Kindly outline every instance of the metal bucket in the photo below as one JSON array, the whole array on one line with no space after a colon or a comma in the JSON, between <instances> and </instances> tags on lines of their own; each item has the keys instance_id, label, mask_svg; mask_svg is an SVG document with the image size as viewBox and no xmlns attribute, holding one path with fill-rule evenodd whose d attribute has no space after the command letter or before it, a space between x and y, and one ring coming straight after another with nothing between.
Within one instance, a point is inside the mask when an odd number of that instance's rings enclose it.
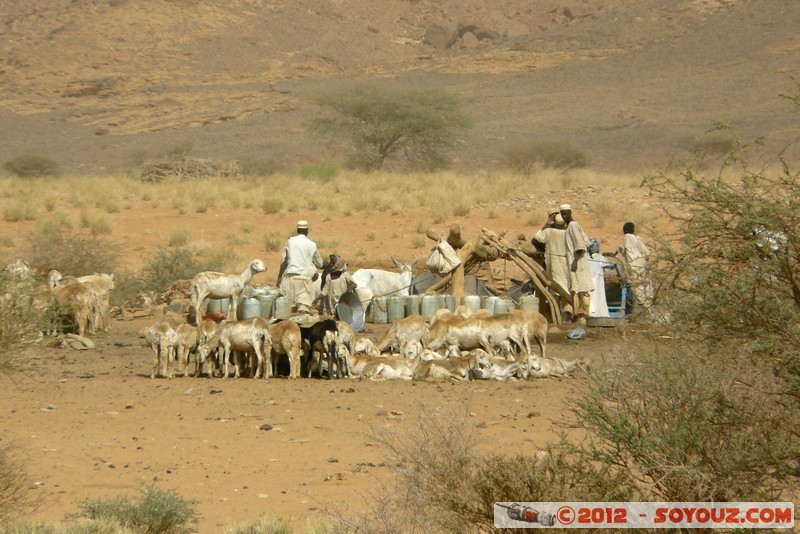
<instances>
[{"instance_id":1,"label":"metal bucket","mask_svg":"<svg viewBox=\"0 0 800 534\"><path fill-rule=\"evenodd\" d=\"M421 311L421 303L422 297L419 295L409 295L404 297L405 303L405 315L407 316L420 315Z\"/></svg>"},{"instance_id":2,"label":"metal bucket","mask_svg":"<svg viewBox=\"0 0 800 534\"><path fill-rule=\"evenodd\" d=\"M379 324L386 324L388 321L388 304L387 297L374 297L372 303L373 322Z\"/></svg>"},{"instance_id":3,"label":"metal bucket","mask_svg":"<svg viewBox=\"0 0 800 534\"><path fill-rule=\"evenodd\" d=\"M499 298L496 296L488 296L483 299L482 308L489 310L491 314L495 314L495 304Z\"/></svg>"},{"instance_id":4,"label":"metal bucket","mask_svg":"<svg viewBox=\"0 0 800 534\"><path fill-rule=\"evenodd\" d=\"M513 303L510 299L504 298L498 298L494 304L494 315L506 314L513 309Z\"/></svg>"},{"instance_id":5,"label":"metal bucket","mask_svg":"<svg viewBox=\"0 0 800 534\"><path fill-rule=\"evenodd\" d=\"M397 321L403 319L405 315L405 305L404 298L399 296L388 297L388 312L387 314L388 322L392 323Z\"/></svg>"},{"instance_id":6,"label":"metal bucket","mask_svg":"<svg viewBox=\"0 0 800 534\"><path fill-rule=\"evenodd\" d=\"M449 311L454 312L456 308L456 306L455 295L450 294L446 294L445 296L444 294L445 300L445 306L443 306L449 310Z\"/></svg>"},{"instance_id":7,"label":"metal bucket","mask_svg":"<svg viewBox=\"0 0 800 534\"><path fill-rule=\"evenodd\" d=\"M260 316L261 310L261 302L256 298L244 297L239 304L238 310L239 319L247 319Z\"/></svg>"},{"instance_id":8,"label":"metal bucket","mask_svg":"<svg viewBox=\"0 0 800 534\"><path fill-rule=\"evenodd\" d=\"M206 313L220 313L221 308L220 301L216 299L206 299Z\"/></svg>"},{"instance_id":9,"label":"metal bucket","mask_svg":"<svg viewBox=\"0 0 800 534\"><path fill-rule=\"evenodd\" d=\"M476 295L464 295L462 298L462 304L472 311L474 312L479 310L481 307L481 301L480 296Z\"/></svg>"},{"instance_id":10,"label":"metal bucket","mask_svg":"<svg viewBox=\"0 0 800 534\"><path fill-rule=\"evenodd\" d=\"M358 296L352 292L345 292L340 298L336 307L336 312L339 319L347 323L353 328L354 332L360 332L364 328L366 320L366 316L364 307Z\"/></svg>"},{"instance_id":11,"label":"metal bucket","mask_svg":"<svg viewBox=\"0 0 800 534\"><path fill-rule=\"evenodd\" d=\"M276 295L272 294L257 297L260 303L260 316L264 318L272 318L274 311Z\"/></svg>"},{"instance_id":12,"label":"metal bucket","mask_svg":"<svg viewBox=\"0 0 800 534\"><path fill-rule=\"evenodd\" d=\"M290 298L286 296L279 296L275 301L275 310L274 314L276 318L285 319L289 318L291 316L292 306L292 302Z\"/></svg>"},{"instance_id":13,"label":"metal bucket","mask_svg":"<svg viewBox=\"0 0 800 534\"><path fill-rule=\"evenodd\" d=\"M522 311L526 313L530 313L539 312L539 298L535 295L531 294L527 294L520 297L520 307Z\"/></svg>"},{"instance_id":14,"label":"metal bucket","mask_svg":"<svg viewBox=\"0 0 800 534\"><path fill-rule=\"evenodd\" d=\"M430 322L433 318L438 308L438 297L435 295L425 295L422 297L421 308L421 314L425 321Z\"/></svg>"}]
</instances>

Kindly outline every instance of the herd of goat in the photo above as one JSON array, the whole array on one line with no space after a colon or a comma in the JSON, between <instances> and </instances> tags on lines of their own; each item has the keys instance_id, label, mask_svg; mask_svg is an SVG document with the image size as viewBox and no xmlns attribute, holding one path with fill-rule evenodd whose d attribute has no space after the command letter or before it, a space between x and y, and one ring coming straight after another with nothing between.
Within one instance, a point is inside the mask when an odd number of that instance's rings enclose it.
<instances>
[{"instance_id":1,"label":"herd of goat","mask_svg":"<svg viewBox=\"0 0 800 534\"><path fill-rule=\"evenodd\" d=\"M208 363L208 376L230 377L229 364L234 365L233 376L269 379L277 374L282 359L288 360L288 378L318 375L330 378L355 377L377 380L496 379L568 376L577 370L588 370L586 359L567 361L545 355L547 324L542 314L516 311L500 315L489 315L485 309L472 314L466 307L452 312L446 309L439 310L430 325L420 316L411 316L395 321L377 343L364 336L359 338L348 323L325 318L305 327L291 319L267 319L260 317L219 323L205 318L198 327L185 322L173 329L168 321L160 321L146 329L145 336L154 353L151 377L162 376L173 377L177 372L189 377L191 356L194 355L193 376L202 376ZM537 343L541 353L530 352L530 342Z\"/></svg>"},{"instance_id":2,"label":"herd of goat","mask_svg":"<svg viewBox=\"0 0 800 534\"><path fill-rule=\"evenodd\" d=\"M166 316L141 332L153 352L152 378L159 376L174 377L176 372L190 375L190 360L194 357L193 376L231 376L229 366L233 364L233 376L269 379L288 366L288 378L318 375L330 378L355 377L377 380L496 379L568 376L578 370L588 370L586 359L567 361L546 356L547 321L541 314L516 310L506 314L492 315L486 310L475 311L462 306L453 311L441 308L429 323L421 316L414 315L395 321L377 343L364 336L358 337L348 322L323 317L308 325L298 322L309 316L275 319L259 317L237 320L236 304L255 274L266 270L262 260L251 260L242 275L207 272L198 273L188 284L188 302L178 319ZM108 331L110 319L109 293L114 288L113 275L99 274L77 278L49 271L48 287L54 300L72 312L79 336L101 330ZM408 295L408 266L395 262L400 270L397 274L370 268L370 276L380 287L368 288L375 297L391 292ZM229 298L232 305L226 317L201 314L203 300ZM25 266L19 263L6 267L6 273L20 278L26 276ZM532 344L540 350L531 351Z\"/></svg>"}]
</instances>

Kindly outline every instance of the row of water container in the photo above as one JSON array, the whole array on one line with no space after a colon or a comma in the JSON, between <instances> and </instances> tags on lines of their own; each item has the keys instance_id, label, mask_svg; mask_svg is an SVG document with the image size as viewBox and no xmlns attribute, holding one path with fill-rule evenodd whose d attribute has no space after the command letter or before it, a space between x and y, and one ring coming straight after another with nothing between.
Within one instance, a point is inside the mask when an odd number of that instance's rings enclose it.
<instances>
[{"instance_id":1,"label":"row of water container","mask_svg":"<svg viewBox=\"0 0 800 534\"><path fill-rule=\"evenodd\" d=\"M368 321L381 324L390 323L414 315L421 315L428 323L432 320L437 310L445 308L454 312L456 307L454 295L410 295L408 296L378 297L373 300L373 304L369 309ZM290 298L282 295L276 290L252 297L240 297L238 308L238 319L246 319L258 316L266 318L287 318L291 316L292 303ZM506 314L518 307L511 298L492 296L463 295L461 304L474 311L485 309L494 315ZM230 305L229 299L207 299L206 313L227 313ZM534 295L523 295L520 299L519 308L527 312L538 311L539 299Z\"/></svg>"},{"instance_id":2,"label":"row of water container","mask_svg":"<svg viewBox=\"0 0 800 534\"><path fill-rule=\"evenodd\" d=\"M429 323L439 309L447 309L455 312L456 304L454 295L408 295L410 296L379 297L374 299L371 308L371 323L390 323L412 315L420 315ZM463 295L461 304L473 311L485 309L494 315L498 315L510 312L518 307L511 298L492 296L481 297L476 295ZM520 300L519 307L524 311L538 311L539 302L537 297L533 295L524 295Z\"/></svg>"},{"instance_id":3,"label":"row of water container","mask_svg":"<svg viewBox=\"0 0 800 534\"><path fill-rule=\"evenodd\" d=\"M239 320L255 317L272 318L272 317L285 319L291 316L292 306L291 298L281 295L279 291L274 291L268 291L263 294L251 297L239 297L237 314ZM230 299L206 299L206 313L228 313L230 303Z\"/></svg>"}]
</instances>

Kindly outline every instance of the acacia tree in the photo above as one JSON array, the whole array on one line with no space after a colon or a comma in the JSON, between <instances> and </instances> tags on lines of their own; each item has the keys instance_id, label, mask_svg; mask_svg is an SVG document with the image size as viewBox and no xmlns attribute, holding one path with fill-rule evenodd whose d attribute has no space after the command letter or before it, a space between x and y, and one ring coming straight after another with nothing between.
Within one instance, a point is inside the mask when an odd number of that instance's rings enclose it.
<instances>
[{"instance_id":1,"label":"acacia tree","mask_svg":"<svg viewBox=\"0 0 800 534\"><path fill-rule=\"evenodd\" d=\"M459 141L461 133L472 125L471 119L465 114L458 99L452 95L438 89L391 91L373 86L363 85L326 94L318 98L318 103L335 113L316 120L314 126L317 131L340 141L346 140L350 145L348 164L353 167L368 170L383 169L390 161L411 168L429 171L444 168L449 162L445 152Z\"/></svg>"},{"instance_id":2,"label":"acacia tree","mask_svg":"<svg viewBox=\"0 0 800 534\"><path fill-rule=\"evenodd\" d=\"M749 164L748 145L739 143L716 175L706 175L689 163L676 174L659 173L644 182L663 203L678 232L659 239L659 305L668 310L675 347L671 349L642 347L640 353L623 354L612 373L594 376L592 388L574 406L579 419L592 436L592 458L627 472L637 480L641 498L680 501L775 500L795 497L800 477L800 277L800 176L795 143L779 154L777 165L758 167Z\"/></svg>"}]
</instances>

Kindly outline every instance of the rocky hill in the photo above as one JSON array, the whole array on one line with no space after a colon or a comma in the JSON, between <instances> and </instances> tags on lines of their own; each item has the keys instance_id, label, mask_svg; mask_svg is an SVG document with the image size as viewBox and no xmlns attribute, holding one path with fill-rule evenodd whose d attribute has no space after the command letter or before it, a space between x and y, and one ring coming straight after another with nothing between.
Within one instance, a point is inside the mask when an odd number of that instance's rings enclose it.
<instances>
[{"instance_id":1,"label":"rocky hill","mask_svg":"<svg viewBox=\"0 0 800 534\"><path fill-rule=\"evenodd\" d=\"M121 171L172 147L190 147L193 156L268 162L283 166L337 159L338 155L307 133L307 125L317 112L311 96L356 81L370 81L392 87L439 87L459 95L475 119L475 129L455 154L457 170L497 169L499 152L510 143L522 140L565 141L586 153L595 168L614 171L636 171L664 166L719 119L731 123L743 137L762 136L776 145L797 132L797 117L778 95L793 88L789 75L800 63L800 11L790 3L771 0L643 0L635 3L600 0L469 0L292 0L16 0L0 12L0 162L24 151L36 151L59 161L67 172L93 174Z\"/></svg>"}]
</instances>

